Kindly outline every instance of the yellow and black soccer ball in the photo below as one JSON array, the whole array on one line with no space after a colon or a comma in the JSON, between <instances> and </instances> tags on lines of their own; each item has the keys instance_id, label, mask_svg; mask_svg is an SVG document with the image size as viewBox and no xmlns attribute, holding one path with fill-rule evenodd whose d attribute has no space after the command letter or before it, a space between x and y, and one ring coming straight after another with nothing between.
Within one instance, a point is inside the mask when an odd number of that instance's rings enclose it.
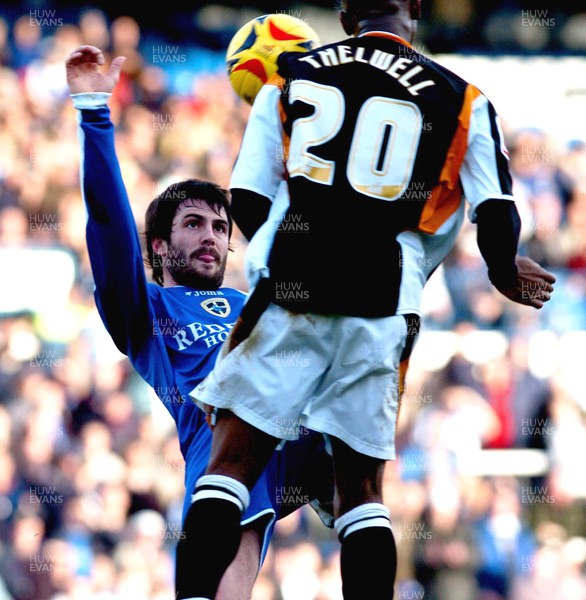
<instances>
[{"instance_id":1,"label":"yellow and black soccer ball","mask_svg":"<svg viewBox=\"0 0 586 600\"><path fill-rule=\"evenodd\" d=\"M277 70L277 58L283 52L306 52L320 45L317 33L304 21L286 13L276 13L260 16L249 21L238 30L231 40L226 53L226 68L230 83L238 96L252 105L260 89Z\"/></svg>"}]
</instances>

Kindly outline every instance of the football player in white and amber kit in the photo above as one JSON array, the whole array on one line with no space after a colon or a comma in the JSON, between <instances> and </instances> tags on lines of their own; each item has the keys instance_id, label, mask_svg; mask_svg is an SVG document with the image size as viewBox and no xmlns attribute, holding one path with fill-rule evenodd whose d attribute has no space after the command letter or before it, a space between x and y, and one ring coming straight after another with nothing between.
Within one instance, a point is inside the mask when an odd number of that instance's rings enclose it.
<instances>
[{"instance_id":1,"label":"football player in white and amber kit","mask_svg":"<svg viewBox=\"0 0 586 600\"><path fill-rule=\"evenodd\" d=\"M333 451L336 481L335 525L341 544L341 566L344 600L388 600L393 597L396 568L396 549L381 486L384 463L395 458L394 442L402 379L419 317L422 290L427 280L452 248L465 215L478 227L478 244L494 287L512 301L539 309L550 298L556 278L529 258L517 256L520 221L513 196L504 141L493 106L479 89L415 50L412 45L421 11L421 0L347 0L340 5L341 22L349 38L302 54L282 54L278 74L256 96L231 182L235 222L250 237L258 229L259 207L266 217L282 180L288 181L289 200L283 211L274 212L252 243L256 255L268 257L268 269L256 269L250 256L253 292L231 337L240 344L222 356L209 376L190 393L196 403L219 412L207 473L196 486L192 511L208 528L200 531L200 550L192 557L200 584L194 597L213 599L219 576L231 561L239 540L238 515L268 458L283 435L279 423L298 422L329 437ZM305 363L296 368L279 359L284 356L301 356ZM219 541L212 554L209 543Z\"/></svg>"},{"instance_id":2,"label":"football player in white and amber kit","mask_svg":"<svg viewBox=\"0 0 586 600\"><path fill-rule=\"evenodd\" d=\"M241 310L246 295L238 290L222 286L232 228L229 193L212 182L190 179L172 184L151 202L146 213L146 246L154 283L147 282L140 241L115 151L115 128L110 119L109 98L119 78L123 57L117 57L103 74L104 54L94 46L82 46L71 53L65 65L72 102L78 111L81 148L81 185L88 216L86 237L95 285L96 304L104 324L119 350L127 356L138 373L150 384L174 419L185 464L186 494L183 507L183 528L177 548L176 583L179 598L189 593L197 572L191 554L191 541L198 538L201 525L189 512L196 480L204 473L213 437L204 413L191 402L187 393L211 370L222 343ZM306 430L302 438L274 453L252 491L249 504L236 523L242 534L236 558L224 577L217 597L226 600L248 600L276 521L310 501L327 525L327 513L317 501L327 502L333 492L331 459L325 449L323 436ZM283 490L298 490L298 495L285 498Z\"/></svg>"}]
</instances>

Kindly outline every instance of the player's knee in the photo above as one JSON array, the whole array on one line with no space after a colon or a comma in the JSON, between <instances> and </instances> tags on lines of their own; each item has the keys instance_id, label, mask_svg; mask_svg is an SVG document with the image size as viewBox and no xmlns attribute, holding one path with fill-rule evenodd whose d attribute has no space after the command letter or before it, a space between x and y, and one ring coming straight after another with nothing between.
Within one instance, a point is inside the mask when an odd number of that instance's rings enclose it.
<instances>
[{"instance_id":1,"label":"player's knee","mask_svg":"<svg viewBox=\"0 0 586 600\"><path fill-rule=\"evenodd\" d=\"M335 469L335 476L339 507L338 515L349 511L356 506L369 503L380 503L382 499L382 481L385 464L384 460L360 453L339 439L332 437L331 439Z\"/></svg>"}]
</instances>

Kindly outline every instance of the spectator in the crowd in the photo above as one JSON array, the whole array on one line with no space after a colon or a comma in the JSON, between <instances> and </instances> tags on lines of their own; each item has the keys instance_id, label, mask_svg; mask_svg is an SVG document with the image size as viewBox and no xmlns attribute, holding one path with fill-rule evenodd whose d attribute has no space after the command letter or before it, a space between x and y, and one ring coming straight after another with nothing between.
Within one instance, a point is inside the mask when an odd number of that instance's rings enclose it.
<instances>
[{"instance_id":1,"label":"spectator in the crowd","mask_svg":"<svg viewBox=\"0 0 586 600\"><path fill-rule=\"evenodd\" d=\"M560 370L552 379L552 397L550 405L551 418L543 429L548 438L548 453L551 465L545 483L553 501L533 507L541 518L562 524L570 535L586 537L586 474L580 459L586 451L586 422L584 405L580 405L573 389L573 384L564 371Z\"/></svg>"},{"instance_id":2,"label":"spectator in the crowd","mask_svg":"<svg viewBox=\"0 0 586 600\"><path fill-rule=\"evenodd\" d=\"M91 7L82 10L79 15L78 22L82 43L102 48L109 48L111 40L108 18L102 9Z\"/></svg>"},{"instance_id":3,"label":"spectator in the crowd","mask_svg":"<svg viewBox=\"0 0 586 600\"><path fill-rule=\"evenodd\" d=\"M497 480L494 486L494 493L489 510L485 517L477 522L474 534L479 553L477 573L477 581L481 596L496 600L507 600L515 577L522 573L523 565L531 560L537 545L535 536L528 524L523 513L523 497L514 480Z\"/></svg>"},{"instance_id":4,"label":"spectator in the crowd","mask_svg":"<svg viewBox=\"0 0 586 600\"><path fill-rule=\"evenodd\" d=\"M12 36L10 52L10 66L20 75L27 66L33 61L42 57L43 49L43 31L42 27L36 26L35 20L31 25L31 19L30 14L24 14L16 19L12 25Z\"/></svg>"},{"instance_id":5,"label":"spectator in the crowd","mask_svg":"<svg viewBox=\"0 0 586 600\"><path fill-rule=\"evenodd\" d=\"M479 560L479 553L472 525L463 513L462 500L458 488L451 485L437 484L430 491L430 501L422 521L412 531L416 538L415 571L417 579L422 585L425 591L425 598L432 600L476 600L478 593L476 576Z\"/></svg>"},{"instance_id":6,"label":"spectator in the crowd","mask_svg":"<svg viewBox=\"0 0 586 600\"><path fill-rule=\"evenodd\" d=\"M526 562L524 572L515 578L509 598L513 600L548 600L552 598L559 600L586 600L586 577L583 570L586 560L586 540L582 538L573 538L567 541L553 540L549 541L540 546L530 560Z\"/></svg>"}]
</instances>

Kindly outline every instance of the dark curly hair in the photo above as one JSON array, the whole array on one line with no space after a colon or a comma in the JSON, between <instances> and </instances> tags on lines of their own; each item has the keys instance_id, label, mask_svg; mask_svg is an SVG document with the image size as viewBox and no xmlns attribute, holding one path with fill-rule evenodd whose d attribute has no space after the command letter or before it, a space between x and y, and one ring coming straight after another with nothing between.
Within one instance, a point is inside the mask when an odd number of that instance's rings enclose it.
<instances>
[{"instance_id":1,"label":"dark curly hair","mask_svg":"<svg viewBox=\"0 0 586 600\"><path fill-rule=\"evenodd\" d=\"M229 228L229 238L232 234L233 222L230 207L230 193L215 183L197 179L187 179L170 185L149 204L145 217L145 233L146 257L145 262L152 270L152 278L158 284L163 286L163 267L159 256L152 250L152 241L157 238L170 241L172 222L179 207L187 200L203 200L219 215L223 208L227 217Z\"/></svg>"}]
</instances>

